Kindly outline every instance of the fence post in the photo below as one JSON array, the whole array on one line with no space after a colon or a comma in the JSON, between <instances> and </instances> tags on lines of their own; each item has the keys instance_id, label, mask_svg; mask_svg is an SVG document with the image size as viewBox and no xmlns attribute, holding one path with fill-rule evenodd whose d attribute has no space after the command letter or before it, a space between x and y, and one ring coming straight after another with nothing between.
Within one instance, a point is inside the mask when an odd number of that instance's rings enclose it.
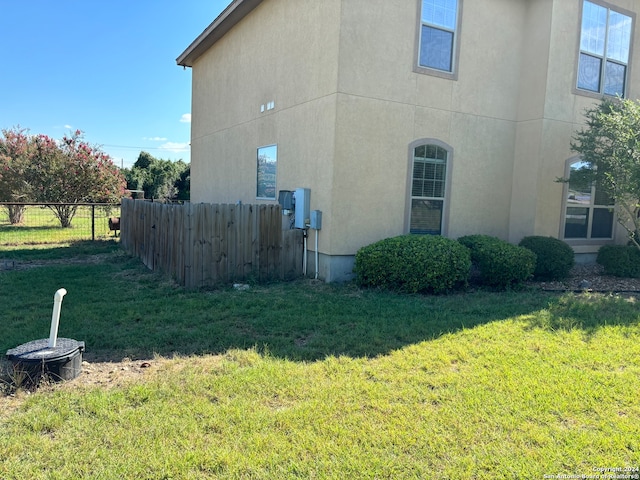
<instances>
[{"instance_id":1,"label":"fence post","mask_svg":"<svg viewBox=\"0 0 640 480\"><path fill-rule=\"evenodd\" d=\"M95 205L91 205L91 214L92 212L91 221L91 227L92 237L92 241L95 241Z\"/></svg>"}]
</instances>

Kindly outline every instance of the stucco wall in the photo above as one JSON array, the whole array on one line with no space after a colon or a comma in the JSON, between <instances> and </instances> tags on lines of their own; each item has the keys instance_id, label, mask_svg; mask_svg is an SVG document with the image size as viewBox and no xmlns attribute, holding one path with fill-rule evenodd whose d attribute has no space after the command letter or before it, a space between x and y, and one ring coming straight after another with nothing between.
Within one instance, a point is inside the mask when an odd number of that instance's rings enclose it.
<instances>
[{"instance_id":1,"label":"stucco wall","mask_svg":"<svg viewBox=\"0 0 640 480\"><path fill-rule=\"evenodd\" d=\"M557 182L558 178L564 177L566 161L576 155L570 148L571 137L584 126L584 111L598 102L599 98L582 94L575 89L581 22L581 1L536 0L527 2L523 56L527 61L523 62L521 75L517 141L515 146L513 188L514 192L511 204L509 241L517 242L524 236L532 234L559 237L564 233L560 231L563 211L563 185ZM628 97L635 98L639 82L633 67L640 59L635 58L638 52L638 35L635 35L632 54ZM598 250L600 242L589 247L579 245L590 242L573 241L574 249L580 253ZM634 2L612 0L609 5L631 10L639 8ZM624 233L618 230L616 240L622 243L625 238Z\"/></svg>"},{"instance_id":2,"label":"stucco wall","mask_svg":"<svg viewBox=\"0 0 640 480\"><path fill-rule=\"evenodd\" d=\"M278 143L277 189L291 189L330 175L323 170L326 165L330 172L333 147L333 126L337 77L338 18L340 2L336 0L309 3L292 0L270 0L262 3L193 64L192 117L192 202L256 202L256 148ZM260 107L272 101L276 108L262 112Z\"/></svg>"},{"instance_id":3,"label":"stucco wall","mask_svg":"<svg viewBox=\"0 0 640 480\"><path fill-rule=\"evenodd\" d=\"M411 163L407 146L417 139L438 139L454 148L450 163L452 182L447 235L454 238L469 233L485 233L508 238L518 105L523 21L526 2L508 0L464 1L460 38L459 76L456 81L414 72L414 66L420 2L399 1L372 3L365 0L343 2L340 50L335 163L332 220L343 227L332 231L330 251L336 254L353 254L360 246L385 237L404 233L407 218L408 176ZM487 25L495 24L496 18L510 18L493 31L487 32Z\"/></svg>"}]
</instances>

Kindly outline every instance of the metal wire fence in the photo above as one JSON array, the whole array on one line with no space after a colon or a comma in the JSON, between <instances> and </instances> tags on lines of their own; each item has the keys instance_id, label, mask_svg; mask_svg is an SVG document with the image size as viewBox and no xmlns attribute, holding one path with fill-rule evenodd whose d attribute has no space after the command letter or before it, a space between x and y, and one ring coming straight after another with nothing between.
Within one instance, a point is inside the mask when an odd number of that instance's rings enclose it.
<instances>
[{"instance_id":1,"label":"metal wire fence","mask_svg":"<svg viewBox=\"0 0 640 480\"><path fill-rule=\"evenodd\" d=\"M103 240L114 236L118 233L109 229L109 217L120 217L120 206L104 204L70 204L0 203L0 246L39 244L53 244L87 240ZM77 207L69 227L61 227L62 223L55 213L60 207L69 208ZM23 215L15 215L19 210Z\"/></svg>"}]
</instances>

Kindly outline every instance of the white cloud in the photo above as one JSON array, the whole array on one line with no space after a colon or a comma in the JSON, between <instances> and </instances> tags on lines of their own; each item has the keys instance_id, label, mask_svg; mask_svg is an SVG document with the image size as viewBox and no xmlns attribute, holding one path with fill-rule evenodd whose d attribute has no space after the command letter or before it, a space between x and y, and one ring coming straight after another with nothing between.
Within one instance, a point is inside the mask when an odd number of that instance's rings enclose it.
<instances>
[{"instance_id":1,"label":"white cloud","mask_svg":"<svg viewBox=\"0 0 640 480\"><path fill-rule=\"evenodd\" d=\"M180 120L181 123L191 123L191 114L189 113L185 113L187 114L183 114Z\"/></svg>"},{"instance_id":2,"label":"white cloud","mask_svg":"<svg viewBox=\"0 0 640 480\"><path fill-rule=\"evenodd\" d=\"M65 124L64 127L66 129L71 130L74 128L71 125L67 124Z\"/></svg>"},{"instance_id":3,"label":"white cloud","mask_svg":"<svg viewBox=\"0 0 640 480\"><path fill-rule=\"evenodd\" d=\"M143 137L143 140L148 141L166 142L167 140L167 138L163 137L159 137L155 136L157 137Z\"/></svg>"},{"instance_id":4,"label":"white cloud","mask_svg":"<svg viewBox=\"0 0 640 480\"><path fill-rule=\"evenodd\" d=\"M166 142L159 147L160 149L168 151L175 153L188 152L190 147L189 143L170 142Z\"/></svg>"}]
</instances>

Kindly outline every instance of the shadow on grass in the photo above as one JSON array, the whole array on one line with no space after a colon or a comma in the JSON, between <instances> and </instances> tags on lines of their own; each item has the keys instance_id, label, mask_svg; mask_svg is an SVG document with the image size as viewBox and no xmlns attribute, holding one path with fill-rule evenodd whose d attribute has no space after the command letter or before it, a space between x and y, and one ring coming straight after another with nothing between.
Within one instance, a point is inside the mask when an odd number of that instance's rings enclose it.
<instances>
[{"instance_id":1,"label":"shadow on grass","mask_svg":"<svg viewBox=\"0 0 640 480\"><path fill-rule=\"evenodd\" d=\"M492 322L524 316L534 328L582 328L590 332L607 325L638 323L640 306L632 301L611 296L561 295L534 290L515 292L475 292L442 296L405 295L361 289L352 284L331 285L309 280L252 287L244 292L225 287L214 291L185 291L167 278L150 272L136 260L115 249L99 262L80 264L59 264L20 271L0 272L0 302L4 307L0 312L0 353L23 343L48 336L54 292L63 286L68 292L62 306L59 335L86 342L85 358L91 361L119 361L126 357L143 360L157 354L164 356L225 353L229 349L255 348L276 357L299 361L314 361L328 356L375 357L410 345ZM91 247L74 246L81 250Z\"/></svg>"},{"instance_id":2,"label":"shadow on grass","mask_svg":"<svg viewBox=\"0 0 640 480\"><path fill-rule=\"evenodd\" d=\"M608 326L630 326L640 323L640 292L638 294L624 295L597 293L565 294L550 303L548 309L537 314L531 318L530 325L534 327L541 328L553 331L560 330L567 331L579 329L590 335L594 334L598 329Z\"/></svg>"},{"instance_id":3,"label":"shadow on grass","mask_svg":"<svg viewBox=\"0 0 640 480\"><path fill-rule=\"evenodd\" d=\"M75 257L85 255L91 255L112 253L119 250L119 242L112 238L93 241L89 240L68 240L61 243L44 244L40 243L15 245L16 246L0 246L0 259L22 261L26 262L34 260L61 259Z\"/></svg>"}]
</instances>

